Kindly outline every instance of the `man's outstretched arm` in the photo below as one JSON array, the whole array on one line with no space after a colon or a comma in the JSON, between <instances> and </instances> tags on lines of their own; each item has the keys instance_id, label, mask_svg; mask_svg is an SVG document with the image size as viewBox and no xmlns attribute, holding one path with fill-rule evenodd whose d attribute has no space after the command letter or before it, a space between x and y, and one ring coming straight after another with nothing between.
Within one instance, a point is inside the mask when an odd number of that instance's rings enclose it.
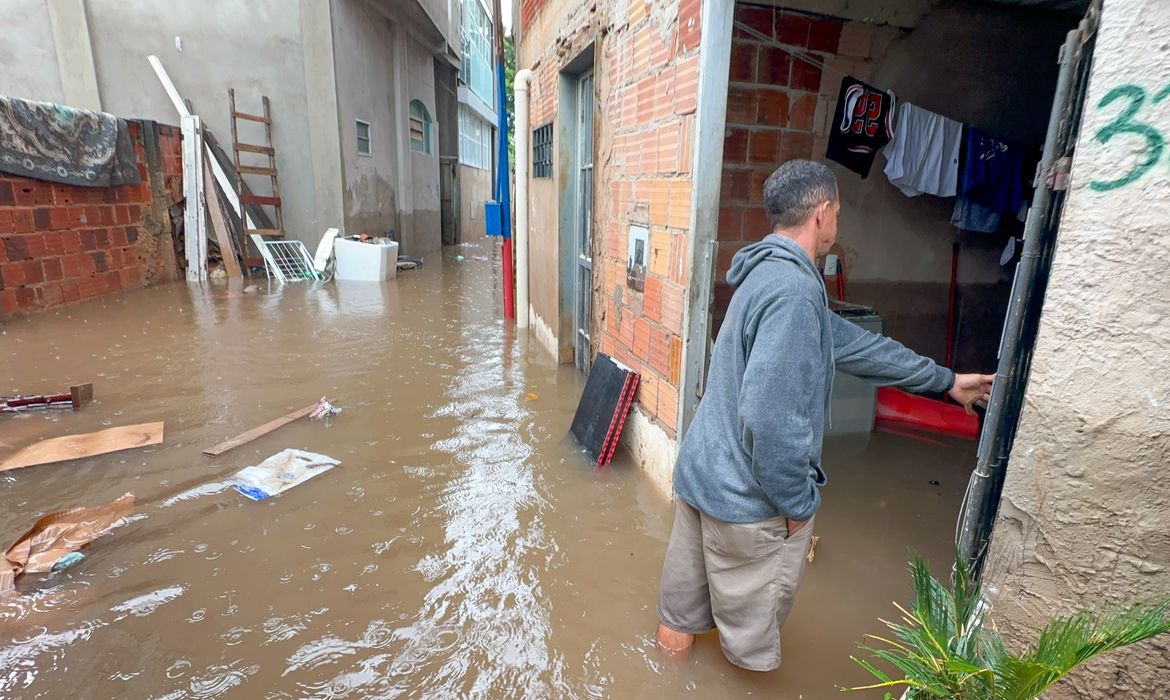
<instances>
[{"instance_id":1,"label":"man's outstretched arm","mask_svg":"<svg viewBox=\"0 0 1170 700\"><path fill-rule=\"evenodd\" d=\"M930 359L914 352L895 340L867 331L835 314L831 314L835 365L842 371L882 386L898 386L913 392L946 392L969 411L975 405L986 406L994 375L968 374L956 374L950 370L940 366Z\"/></svg>"}]
</instances>

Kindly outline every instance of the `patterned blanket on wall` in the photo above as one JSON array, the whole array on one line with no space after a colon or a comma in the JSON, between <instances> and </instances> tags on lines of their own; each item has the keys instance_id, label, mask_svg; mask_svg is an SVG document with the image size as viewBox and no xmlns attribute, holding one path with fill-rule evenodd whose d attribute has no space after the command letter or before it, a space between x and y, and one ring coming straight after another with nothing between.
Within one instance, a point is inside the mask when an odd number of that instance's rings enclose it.
<instances>
[{"instance_id":1,"label":"patterned blanket on wall","mask_svg":"<svg viewBox=\"0 0 1170 700\"><path fill-rule=\"evenodd\" d=\"M110 114L73 108L58 104L0 96L0 171L32 178L73 185L99 187L139 183L141 179L137 166L137 159L127 122Z\"/></svg>"}]
</instances>

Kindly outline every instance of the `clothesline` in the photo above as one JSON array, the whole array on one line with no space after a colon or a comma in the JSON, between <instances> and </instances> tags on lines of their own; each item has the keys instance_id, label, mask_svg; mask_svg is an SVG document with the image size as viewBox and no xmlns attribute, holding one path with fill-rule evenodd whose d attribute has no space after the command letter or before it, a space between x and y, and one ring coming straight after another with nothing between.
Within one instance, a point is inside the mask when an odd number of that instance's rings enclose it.
<instances>
[{"instance_id":1,"label":"clothesline","mask_svg":"<svg viewBox=\"0 0 1170 700\"><path fill-rule=\"evenodd\" d=\"M772 47L777 48L800 60L818 67L824 70L848 78L848 73L830 66L824 62L808 53L780 43L770 37L739 21L734 21L734 27L754 38Z\"/></svg>"}]
</instances>

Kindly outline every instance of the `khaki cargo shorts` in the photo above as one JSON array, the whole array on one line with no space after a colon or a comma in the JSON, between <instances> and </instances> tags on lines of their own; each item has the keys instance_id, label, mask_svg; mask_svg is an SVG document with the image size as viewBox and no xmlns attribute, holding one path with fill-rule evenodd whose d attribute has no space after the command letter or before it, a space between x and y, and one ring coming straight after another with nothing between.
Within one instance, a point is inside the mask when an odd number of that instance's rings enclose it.
<instances>
[{"instance_id":1,"label":"khaki cargo shorts","mask_svg":"<svg viewBox=\"0 0 1170 700\"><path fill-rule=\"evenodd\" d=\"M733 664L749 670L768 671L776 669L781 661L780 632L789 612L804 571L813 530L812 520L789 538L785 517L778 517L756 523L738 524L723 522L701 512L676 497L676 515L662 573L658 611L660 621L669 628L682 633L703 634L717 627L723 652Z\"/></svg>"}]
</instances>

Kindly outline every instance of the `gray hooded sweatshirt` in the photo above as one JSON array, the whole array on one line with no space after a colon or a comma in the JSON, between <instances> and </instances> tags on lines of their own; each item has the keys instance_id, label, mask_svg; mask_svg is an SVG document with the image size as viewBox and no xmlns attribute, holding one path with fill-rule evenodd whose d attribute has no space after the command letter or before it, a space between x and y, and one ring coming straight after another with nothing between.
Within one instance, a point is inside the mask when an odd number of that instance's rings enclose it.
<instances>
[{"instance_id":1,"label":"gray hooded sweatshirt","mask_svg":"<svg viewBox=\"0 0 1170 700\"><path fill-rule=\"evenodd\" d=\"M955 374L891 339L864 330L829 310L822 276L806 252L793 240L773 234L741 250L735 257L727 280L736 289L715 344L704 395L683 441L673 475L677 496L707 515L731 523L756 522L780 515L796 520L809 520L820 507L819 488L827 482L821 463L823 433L834 368L881 385L897 385L912 391L946 391L952 386Z\"/></svg>"}]
</instances>

